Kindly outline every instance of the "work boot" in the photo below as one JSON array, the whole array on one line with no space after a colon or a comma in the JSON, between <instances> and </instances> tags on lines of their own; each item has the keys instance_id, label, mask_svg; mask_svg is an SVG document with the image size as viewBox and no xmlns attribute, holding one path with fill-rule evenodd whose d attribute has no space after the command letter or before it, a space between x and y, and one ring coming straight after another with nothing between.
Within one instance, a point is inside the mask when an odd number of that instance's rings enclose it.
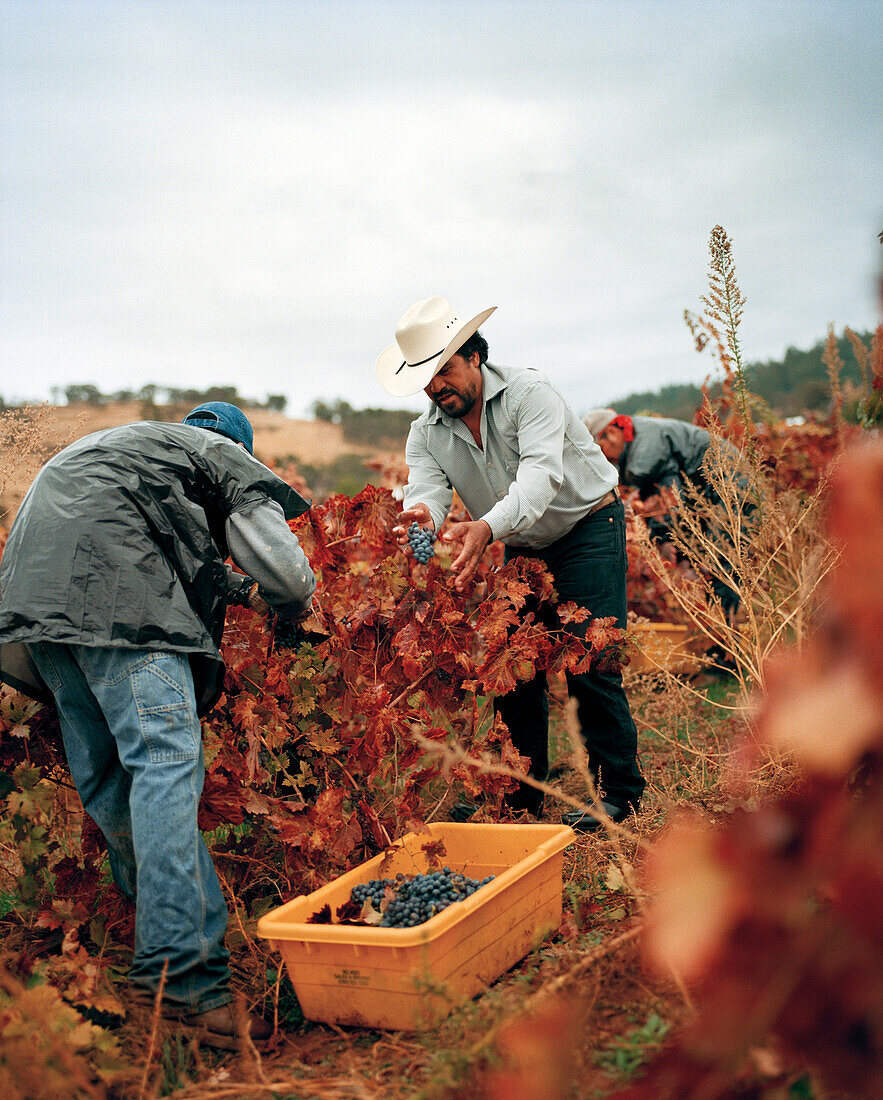
<instances>
[{"instance_id":1,"label":"work boot","mask_svg":"<svg viewBox=\"0 0 883 1100\"><path fill-rule=\"evenodd\" d=\"M198 1013L188 1012L179 1005L162 1002L160 1012L163 1019L176 1026L183 1035L194 1038L205 1045L222 1049L238 1050L244 1038L237 1023L244 1026L253 1042L262 1042L270 1037L273 1029L261 1016L245 1011L237 1012L232 1002ZM131 999L151 1011L156 1010L156 995L146 988L136 987L131 990Z\"/></svg>"},{"instance_id":2,"label":"work boot","mask_svg":"<svg viewBox=\"0 0 883 1100\"><path fill-rule=\"evenodd\" d=\"M632 807L628 805L618 805L602 800L596 816L593 811L569 811L562 815L562 823L569 826L578 832L588 832L595 831L603 825L601 810L615 823L619 823L627 819L633 812Z\"/></svg>"},{"instance_id":3,"label":"work boot","mask_svg":"<svg viewBox=\"0 0 883 1100\"><path fill-rule=\"evenodd\" d=\"M178 1022L180 1032L189 1037L195 1038L204 1045L220 1049L237 1050L246 1039L240 1028L245 1028L252 1042L261 1042L269 1039L273 1032L272 1026L259 1015L242 1010L241 1014L236 1012L231 1002L222 1006L199 1013L169 1015L169 1018Z\"/></svg>"}]
</instances>

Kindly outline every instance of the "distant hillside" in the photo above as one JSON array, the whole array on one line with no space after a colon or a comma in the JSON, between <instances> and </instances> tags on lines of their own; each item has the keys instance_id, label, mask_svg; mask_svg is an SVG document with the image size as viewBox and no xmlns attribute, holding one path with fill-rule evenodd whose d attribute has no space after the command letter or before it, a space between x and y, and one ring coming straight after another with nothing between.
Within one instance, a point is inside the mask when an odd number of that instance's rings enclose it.
<instances>
[{"instance_id":1,"label":"distant hillside","mask_svg":"<svg viewBox=\"0 0 883 1100\"><path fill-rule=\"evenodd\" d=\"M313 492L324 495L329 492L356 493L375 478L363 465L365 459L376 455L379 449L373 442L360 443L347 439L340 424L292 419L271 408L248 408L248 415L254 429L256 456L262 461L284 465L293 460ZM189 410L187 406L173 410L151 405L146 409L144 403L114 403L103 401L95 404L84 403L55 407L46 406L30 440L31 456L20 454L21 444L16 445L0 430L0 528L9 527L24 494L42 462L62 447L89 433L143 419L178 420ZM403 435L395 451L404 451ZM3 417L0 411L0 429L3 425Z\"/></svg>"},{"instance_id":2,"label":"distant hillside","mask_svg":"<svg viewBox=\"0 0 883 1100\"><path fill-rule=\"evenodd\" d=\"M763 399L776 415L783 417L826 412L830 398L827 372L822 357L825 343L823 339L807 352L789 347L783 359L750 364L745 371L750 391ZM690 421L702 400L701 387L691 384L666 385L657 391L634 393L611 402L612 407L624 414L651 413ZM837 342L844 365L841 380L856 385L861 384L860 369L849 341L844 337ZM872 333L867 332L858 334L866 346L870 346Z\"/></svg>"}]
</instances>

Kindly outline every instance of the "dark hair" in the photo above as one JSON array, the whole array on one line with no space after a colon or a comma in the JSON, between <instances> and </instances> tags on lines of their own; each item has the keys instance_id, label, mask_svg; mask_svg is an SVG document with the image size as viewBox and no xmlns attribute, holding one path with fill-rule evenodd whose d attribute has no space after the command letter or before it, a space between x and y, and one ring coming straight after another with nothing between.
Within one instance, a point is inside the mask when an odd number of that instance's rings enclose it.
<instances>
[{"instance_id":1,"label":"dark hair","mask_svg":"<svg viewBox=\"0 0 883 1100\"><path fill-rule=\"evenodd\" d=\"M456 353L468 360L476 351L479 355L480 359L480 365L484 365L487 361L488 357L488 344L480 332L476 332L460 347Z\"/></svg>"}]
</instances>

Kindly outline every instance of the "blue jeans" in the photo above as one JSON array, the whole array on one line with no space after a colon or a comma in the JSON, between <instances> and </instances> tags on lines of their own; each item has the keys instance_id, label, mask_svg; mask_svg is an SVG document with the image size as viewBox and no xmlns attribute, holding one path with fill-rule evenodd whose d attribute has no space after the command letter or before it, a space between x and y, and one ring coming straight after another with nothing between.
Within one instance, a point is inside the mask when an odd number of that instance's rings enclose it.
<instances>
[{"instance_id":1,"label":"blue jeans","mask_svg":"<svg viewBox=\"0 0 883 1100\"><path fill-rule=\"evenodd\" d=\"M42 642L28 648L56 703L69 769L84 807L106 838L113 879L136 906L135 951L129 977L132 982L155 993L167 962L164 1000L181 1011L202 1012L231 1000L225 933L228 914L213 863L197 826L197 812L204 779L203 752L192 677L187 656L175 653Z\"/></svg>"},{"instance_id":2,"label":"blue jeans","mask_svg":"<svg viewBox=\"0 0 883 1100\"><path fill-rule=\"evenodd\" d=\"M561 603L571 601L589 610L593 618L615 617L616 625L625 628L627 609L626 576L627 565L624 508L619 499L581 520L569 533L540 551L506 549L506 561L518 556L533 556L542 561L551 574ZM587 674L566 674L570 694L576 699L578 716L588 755L589 769L605 798L616 805L638 807L646 784L637 762L637 732L624 691L621 673L599 669L597 661ZM546 672L541 673L498 701L497 706L510 731L514 746L531 760L529 775L543 781L548 775L548 711ZM541 794L524 785L507 800L515 808L536 809L541 800ZM568 625L569 631L584 637L589 623Z\"/></svg>"}]
</instances>

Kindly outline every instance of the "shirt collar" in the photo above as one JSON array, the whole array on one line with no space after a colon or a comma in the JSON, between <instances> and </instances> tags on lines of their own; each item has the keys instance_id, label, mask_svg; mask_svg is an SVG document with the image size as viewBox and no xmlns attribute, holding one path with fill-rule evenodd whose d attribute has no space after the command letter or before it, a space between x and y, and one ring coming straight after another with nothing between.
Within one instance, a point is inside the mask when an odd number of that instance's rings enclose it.
<instances>
[{"instance_id":1,"label":"shirt collar","mask_svg":"<svg viewBox=\"0 0 883 1100\"><path fill-rule=\"evenodd\" d=\"M482 375L483 397L485 406L508 386L508 382L502 375L496 367L489 363L485 363L482 367ZM451 417L431 401L429 412L429 422L434 423L442 422L450 427L459 419Z\"/></svg>"}]
</instances>

